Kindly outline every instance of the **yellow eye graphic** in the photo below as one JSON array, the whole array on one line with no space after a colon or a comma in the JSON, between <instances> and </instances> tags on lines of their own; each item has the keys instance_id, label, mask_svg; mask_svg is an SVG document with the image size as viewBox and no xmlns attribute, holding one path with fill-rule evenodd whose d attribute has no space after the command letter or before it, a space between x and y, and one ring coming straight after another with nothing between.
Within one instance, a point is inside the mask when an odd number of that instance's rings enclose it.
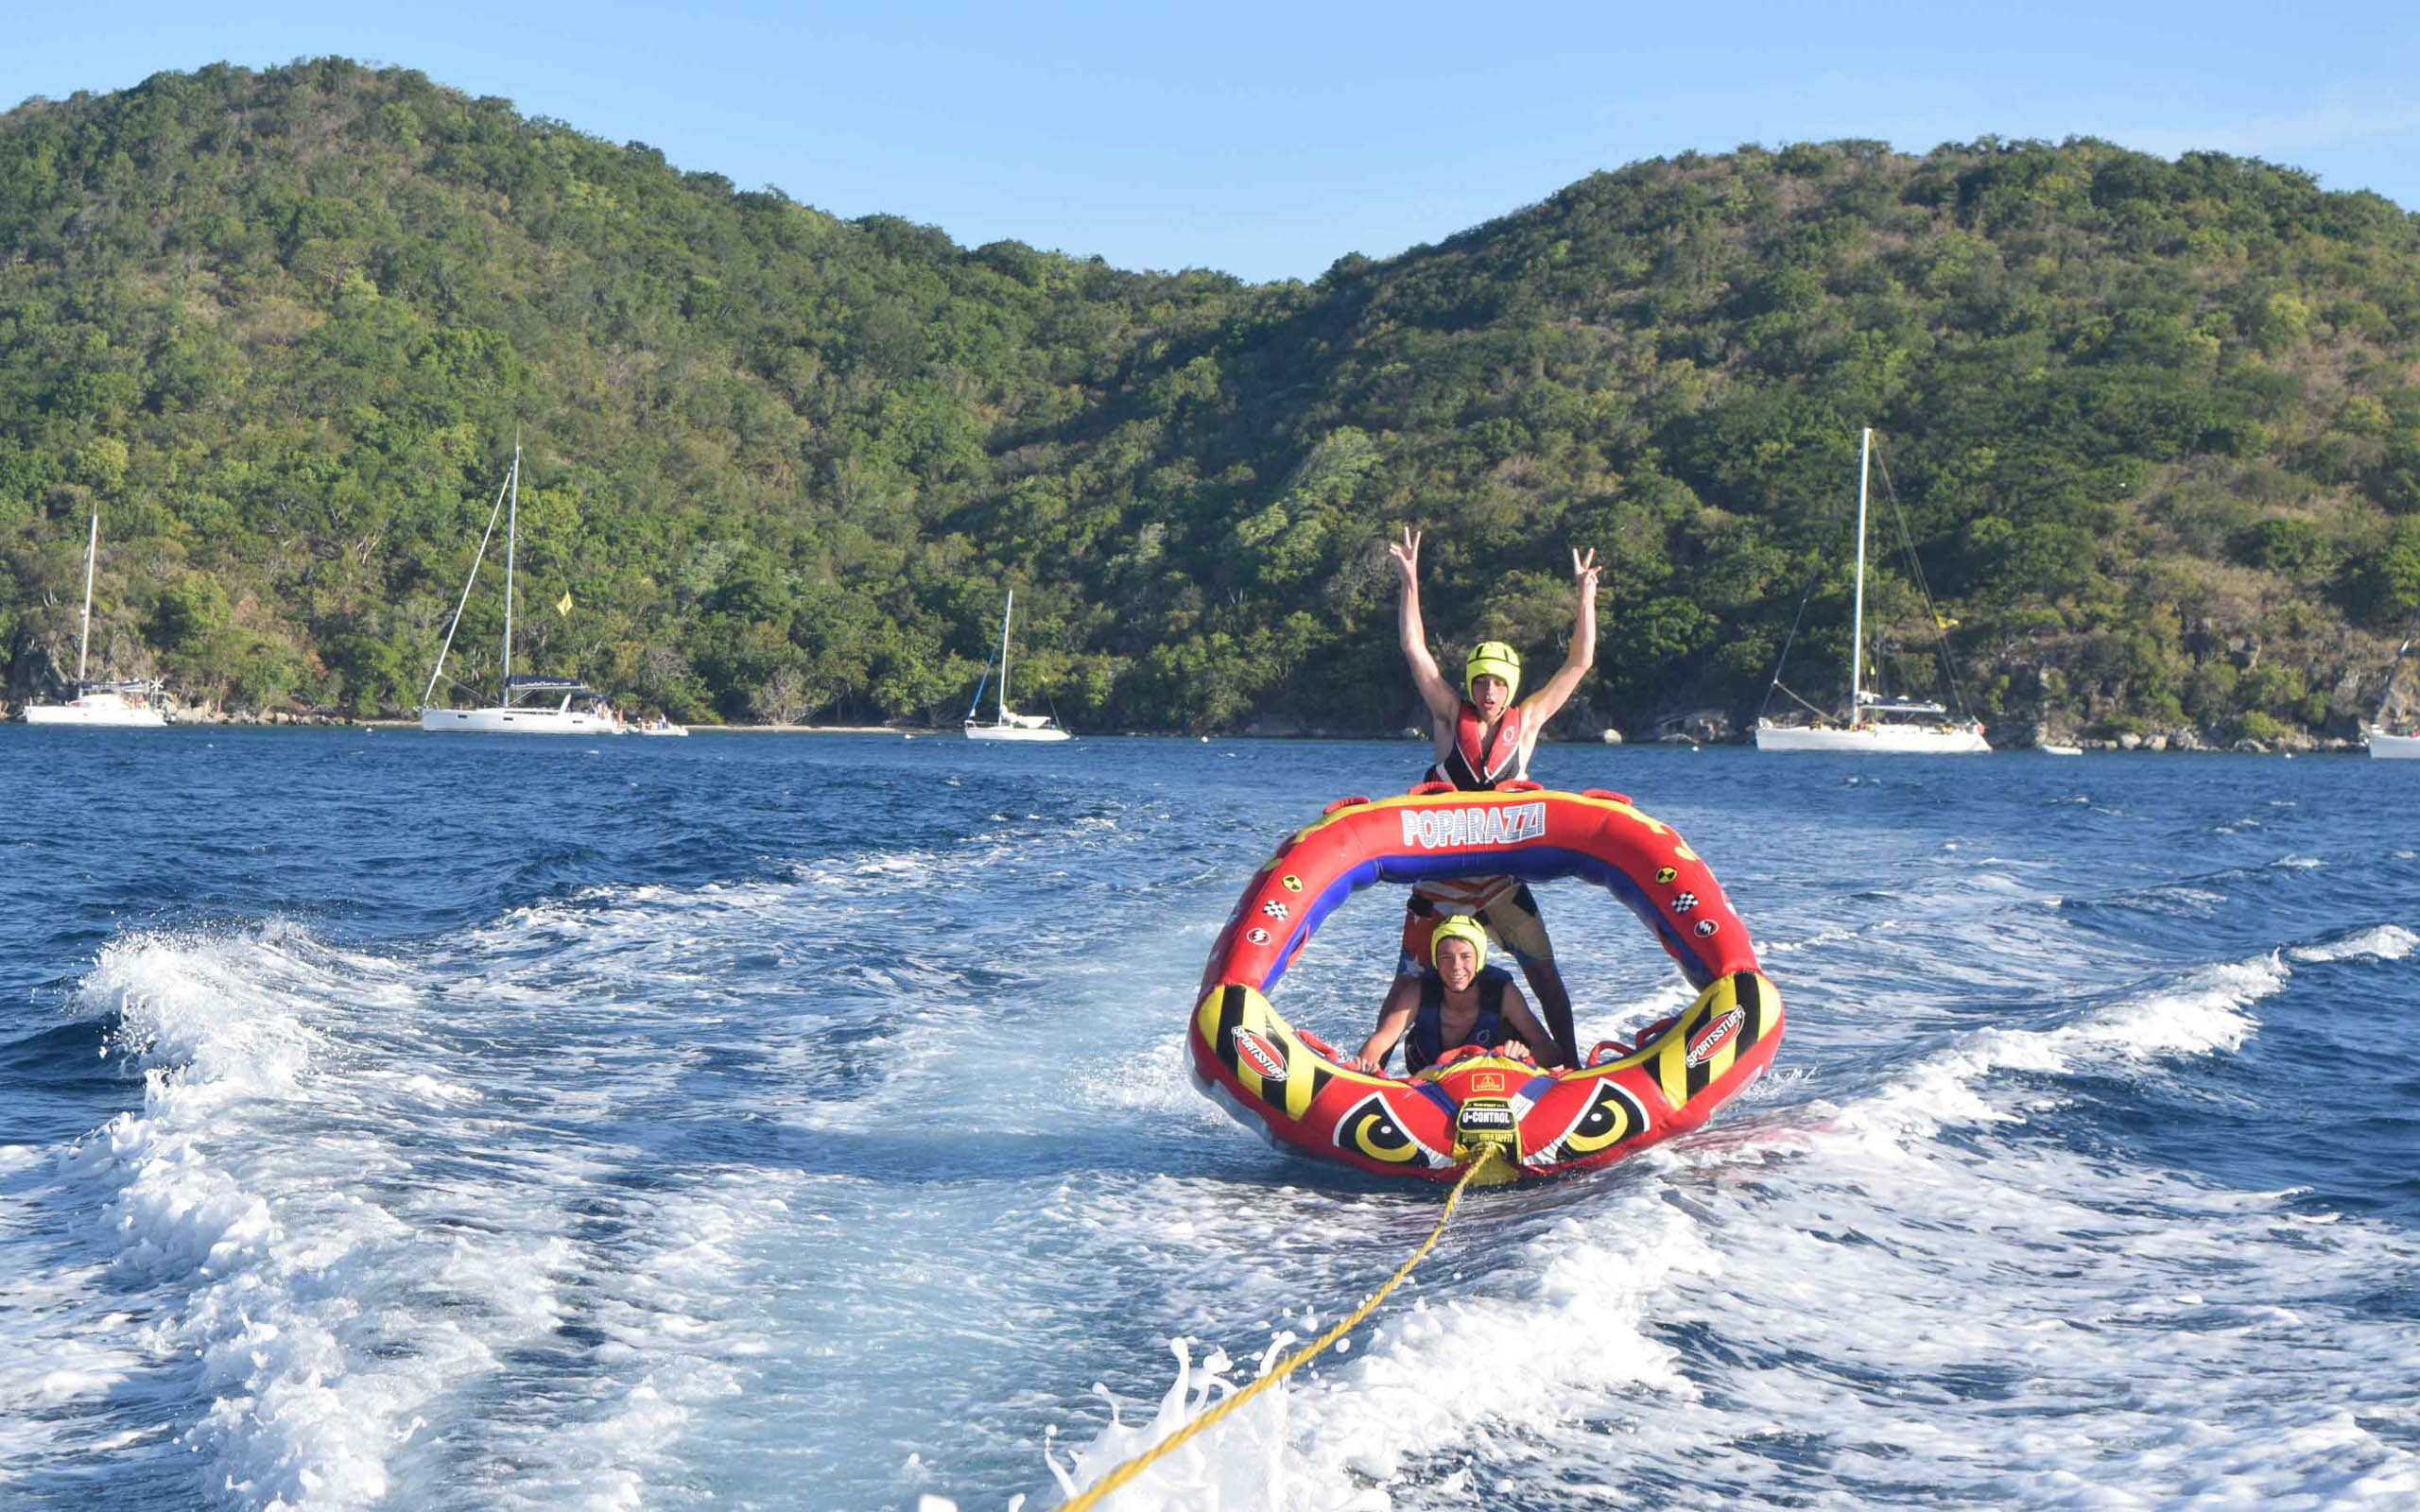
<instances>
[{"instance_id":1,"label":"yellow eye graphic","mask_svg":"<svg viewBox=\"0 0 2420 1512\"><path fill-rule=\"evenodd\" d=\"M1390 1163L1409 1163L1417 1159L1419 1147L1391 1116L1382 1099L1374 1094L1348 1110L1337 1126L1336 1139L1339 1146Z\"/></svg>"},{"instance_id":2,"label":"yellow eye graphic","mask_svg":"<svg viewBox=\"0 0 2420 1512\"><path fill-rule=\"evenodd\" d=\"M1633 1096L1611 1079L1601 1082L1588 1108L1562 1140L1559 1154L1562 1159L1575 1159L1599 1152L1647 1129L1647 1120Z\"/></svg>"}]
</instances>

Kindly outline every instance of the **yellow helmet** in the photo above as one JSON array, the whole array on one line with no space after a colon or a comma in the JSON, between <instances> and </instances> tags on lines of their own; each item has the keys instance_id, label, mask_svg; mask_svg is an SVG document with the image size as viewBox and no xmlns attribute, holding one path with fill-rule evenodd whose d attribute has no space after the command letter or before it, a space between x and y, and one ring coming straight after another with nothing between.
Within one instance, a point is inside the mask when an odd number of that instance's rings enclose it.
<instances>
[{"instance_id":1,"label":"yellow helmet","mask_svg":"<svg viewBox=\"0 0 2420 1512\"><path fill-rule=\"evenodd\" d=\"M1485 927L1474 917L1466 915L1453 915L1442 919L1432 931L1429 947L1429 965L1435 967L1439 944L1449 937L1465 939L1473 945L1476 953L1475 971L1485 965L1489 948L1489 937Z\"/></svg>"},{"instance_id":2,"label":"yellow helmet","mask_svg":"<svg viewBox=\"0 0 2420 1512\"><path fill-rule=\"evenodd\" d=\"M1507 703L1517 696L1521 675L1521 665L1518 654L1509 644L1498 641L1480 643L1470 652L1465 664L1465 693L1469 693L1481 675L1499 677L1507 685Z\"/></svg>"}]
</instances>

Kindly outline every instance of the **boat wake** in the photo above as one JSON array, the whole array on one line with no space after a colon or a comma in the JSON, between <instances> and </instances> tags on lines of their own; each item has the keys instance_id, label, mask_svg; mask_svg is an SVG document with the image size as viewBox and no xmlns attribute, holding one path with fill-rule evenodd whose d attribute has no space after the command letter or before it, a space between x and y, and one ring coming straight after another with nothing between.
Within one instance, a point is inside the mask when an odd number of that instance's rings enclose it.
<instances>
[{"instance_id":1,"label":"boat wake","mask_svg":"<svg viewBox=\"0 0 2420 1512\"><path fill-rule=\"evenodd\" d=\"M2115 1075L2152 1086L2239 1053L2301 961L2401 960L2420 938L2387 925L2125 990L2061 1025L1974 1030L1850 1093L1806 1075L1733 1126L1711 1128L1591 1182L1540 1228L1523 1194L1487 1196L1465 1211L1459 1250L1432 1258L1416 1299L1389 1307L1357 1349L1267 1394L1283 1399L1218 1430L1219 1452L1163 1466L1120 1499L1132 1507L1457 1506L1478 1486L1524 1483L1545 1472L1577 1501L1791 1506L1842 1492L1885 1503L1921 1497L2030 1504L2127 1492L2158 1500L2389 1501L2420 1495L2420 1422L2396 1387L2374 1403L2337 1403L2322 1383L2347 1349L2397 1381L2420 1367L2420 1340L2368 1299L2420 1261L2420 1243L2403 1231L2310 1209L2295 1191L2229 1192L2131 1160L2062 1125L2071 1091ZM1109 1428L1075 1457L1086 1479L1182 1424L1166 1401L1150 1428Z\"/></svg>"},{"instance_id":2,"label":"boat wake","mask_svg":"<svg viewBox=\"0 0 2420 1512\"><path fill-rule=\"evenodd\" d=\"M610 1050L611 1033L579 1046L582 1012L546 1038L521 1033L516 1016L563 1012L559 992L521 980L540 958L592 1002L627 963L611 944L566 967L567 919L542 909L462 939L460 953L415 960L344 951L285 920L214 934L135 934L111 943L73 994L72 1010L106 1025L106 1053L140 1078L140 1106L69 1146L0 1150L0 1232L18 1278L0 1311L12 1348L0 1378L6 1459L24 1486L110 1444L117 1475L147 1456L156 1478L188 1487L197 1455L211 1486L240 1504L369 1506L413 1484L472 1486L488 1505L631 1503L694 1406L733 1394L762 1343L731 1314L733 1288L750 1280L752 1235L787 1219L782 1183L717 1174L673 1181L621 1115L663 1088L662 1057ZM617 1011L635 1020L658 1010L625 1000Z\"/></svg>"}]
</instances>

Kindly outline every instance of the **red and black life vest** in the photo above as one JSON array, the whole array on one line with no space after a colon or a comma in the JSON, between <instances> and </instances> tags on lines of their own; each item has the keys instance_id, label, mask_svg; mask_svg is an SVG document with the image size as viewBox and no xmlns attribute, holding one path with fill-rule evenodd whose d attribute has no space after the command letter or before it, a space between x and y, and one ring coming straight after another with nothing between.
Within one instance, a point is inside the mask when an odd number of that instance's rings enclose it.
<instances>
[{"instance_id":1,"label":"red and black life vest","mask_svg":"<svg viewBox=\"0 0 2420 1512\"><path fill-rule=\"evenodd\" d=\"M1505 711L1492 739L1482 742L1483 724L1477 707L1464 699L1457 718L1454 747L1445 759L1430 767L1427 780L1451 782L1458 790L1487 791L1520 775L1522 737L1522 711L1517 705Z\"/></svg>"},{"instance_id":2,"label":"red and black life vest","mask_svg":"<svg viewBox=\"0 0 2420 1512\"><path fill-rule=\"evenodd\" d=\"M1420 1005L1405 1045L1407 1074L1416 1074L1455 1047L1442 1044L1444 985L1441 977L1429 976L1423 979ZM1476 979L1479 999L1479 1011L1467 1037L1459 1043L1494 1049L1504 1040L1503 997L1512 978L1504 971L1491 967L1480 970Z\"/></svg>"}]
</instances>

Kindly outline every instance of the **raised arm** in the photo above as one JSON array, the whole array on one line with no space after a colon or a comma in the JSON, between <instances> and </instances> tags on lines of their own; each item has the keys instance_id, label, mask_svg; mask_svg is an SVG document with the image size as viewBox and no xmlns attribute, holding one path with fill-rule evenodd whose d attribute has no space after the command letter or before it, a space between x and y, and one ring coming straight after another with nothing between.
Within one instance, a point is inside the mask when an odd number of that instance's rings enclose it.
<instances>
[{"instance_id":1,"label":"raised arm","mask_svg":"<svg viewBox=\"0 0 2420 1512\"><path fill-rule=\"evenodd\" d=\"M1576 602L1574 629L1564 662L1552 678L1522 702L1524 728L1534 734L1562 709L1594 663L1596 637L1596 598L1599 571L1592 547L1584 556L1575 547L1572 553Z\"/></svg>"},{"instance_id":2,"label":"raised arm","mask_svg":"<svg viewBox=\"0 0 2420 1512\"><path fill-rule=\"evenodd\" d=\"M1459 715L1460 699L1442 674L1427 646L1417 582L1417 557L1422 533L1406 526L1403 541L1389 544L1389 553L1400 578L1399 639L1407 662L1425 704L1438 719L1450 721Z\"/></svg>"}]
</instances>

